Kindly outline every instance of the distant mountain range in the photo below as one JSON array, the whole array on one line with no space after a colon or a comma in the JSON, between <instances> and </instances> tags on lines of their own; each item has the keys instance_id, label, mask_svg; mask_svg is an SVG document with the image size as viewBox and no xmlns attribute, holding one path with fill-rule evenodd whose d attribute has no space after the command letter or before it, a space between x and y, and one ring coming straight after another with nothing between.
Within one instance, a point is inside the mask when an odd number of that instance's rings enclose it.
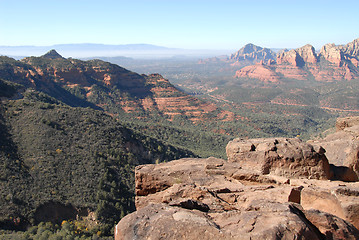
<instances>
[{"instance_id":1,"label":"distant mountain range","mask_svg":"<svg viewBox=\"0 0 359 240\"><path fill-rule=\"evenodd\" d=\"M234 67L240 67L241 69L237 71L235 76L238 78L253 79L261 80L266 83L279 83L288 79L299 80L311 80L329 82L341 80L351 80L359 78L359 38L345 45L325 44L318 53L312 45L308 44L299 48L290 50L284 49L276 53L270 49L264 48L251 44L246 45L238 51L227 57L221 57L206 59L199 62L203 64L217 62L226 63Z\"/></svg>"},{"instance_id":2,"label":"distant mountain range","mask_svg":"<svg viewBox=\"0 0 359 240\"><path fill-rule=\"evenodd\" d=\"M175 56L198 57L206 57L222 54L229 54L231 51L219 50L202 50L171 48L148 44L135 44L113 45L99 44L85 43L83 44L63 44L48 46L0 46L0 55L10 56L19 59L29 56L39 56L52 49L56 49L62 56L79 58L96 57L106 57L123 56L137 58L166 58Z\"/></svg>"}]
</instances>

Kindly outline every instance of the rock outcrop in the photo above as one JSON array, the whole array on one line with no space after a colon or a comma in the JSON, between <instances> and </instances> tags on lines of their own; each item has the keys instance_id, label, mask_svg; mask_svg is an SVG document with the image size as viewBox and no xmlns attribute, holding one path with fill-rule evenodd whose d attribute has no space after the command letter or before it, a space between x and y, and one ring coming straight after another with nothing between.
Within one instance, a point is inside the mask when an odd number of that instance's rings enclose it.
<instances>
[{"instance_id":1,"label":"rock outcrop","mask_svg":"<svg viewBox=\"0 0 359 240\"><path fill-rule=\"evenodd\" d=\"M344 60L344 55L340 47L335 45L336 44L330 43L332 44L327 44L322 47L320 53L321 56L326 60L334 64L339 67L342 63L343 58Z\"/></svg>"},{"instance_id":2,"label":"rock outcrop","mask_svg":"<svg viewBox=\"0 0 359 240\"><path fill-rule=\"evenodd\" d=\"M257 64L255 65L247 66L237 71L235 76L238 78L253 78L258 79L266 83L274 83L279 82L279 76L269 67L262 64Z\"/></svg>"},{"instance_id":3,"label":"rock outcrop","mask_svg":"<svg viewBox=\"0 0 359 240\"><path fill-rule=\"evenodd\" d=\"M297 67L299 66L303 66L304 63L302 58L300 56L296 50L291 50L289 51L280 53L282 54L277 55L277 64L289 64Z\"/></svg>"},{"instance_id":4,"label":"rock outcrop","mask_svg":"<svg viewBox=\"0 0 359 240\"><path fill-rule=\"evenodd\" d=\"M342 47L342 49L346 55L348 55L358 58L359 56L359 38L358 38Z\"/></svg>"},{"instance_id":5,"label":"rock outcrop","mask_svg":"<svg viewBox=\"0 0 359 240\"><path fill-rule=\"evenodd\" d=\"M337 131L344 130L346 128L351 127L357 125L359 125L359 116L355 117L353 117L339 118L337 119L336 124L335 126Z\"/></svg>"},{"instance_id":6,"label":"rock outcrop","mask_svg":"<svg viewBox=\"0 0 359 240\"><path fill-rule=\"evenodd\" d=\"M115 239L359 239L359 233L359 182L327 181L332 177L323 148L312 146L297 139L268 139L234 140L227 145L228 161L216 158L200 159L184 159L153 165L144 165L136 167L136 205L137 211L123 218L115 228Z\"/></svg>"},{"instance_id":7,"label":"rock outcrop","mask_svg":"<svg viewBox=\"0 0 359 240\"><path fill-rule=\"evenodd\" d=\"M263 174L272 174L288 177L303 177L311 179L331 179L330 167L327 159L324 154L325 150L319 147L317 152L310 144L303 142L297 138L271 138L267 139L252 139L250 140L236 139L228 143L226 150L229 163L230 162L238 162L243 168L247 168Z\"/></svg>"},{"instance_id":8,"label":"rock outcrop","mask_svg":"<svg viewBox=\"0 0 359 240\"><path fill-rule=\"evenodd\" d=\"M243 60L249 61L253 63L258 63L262 61L267 61L276 59L275 58L275 53L271 50L267 48L263 48L255 45L253 44L247 44L242 48L238 51L230 56L228 60L237 61L245 61Z\"/></svg>"},{"instance_id":9,"label":"rock outcrop","mask_svg":"<svg viewBox=\"0 0 359 240\"><path fill-rule=\"evenodd\" d=\"M357 39L352 42L345 45L326 44L322 47L320 52L317 54L313 46L308 44L302 47L296 49L279 51L276 57L276 64L271 63L266 65L271 67L272 74L277 75L279 79L276 82L283 80L287 78L299 80L304 80L313 79L319 81L327 81L350 80L357 78L359 78L359 55L359 39ZM254 72L259 72L259 68L264 68L257 65L251 65L251 71L239 71L235 74L237 78L255 78L262 81L273 82L269 80L273 77L267 74L262 76L258 76L251 74Z\"/></svg>"},{"instance_id":10,"label":"rock outcrop","mask_svg":"<svg viewBox=\"0 0 359 240\"><path fill-rule=\"evenodd\" d=\"M310 63L313 64L317 63L317 59L318 57L313 46L312 46L308 44L298 49L287 51L283 51L277 55L277 64L290 64L297 67L302 67L306 64Z\"/></svg>"},{"instance_id":11,"label":"rock outcrop","mask_svg":"<svg viewBox=\"0 0 359 240\"><path fill-rule=\"evenodd\" d=\"M300 48L296 49L297 52L299 56L300 56L304 63L309 64L316 64L318 60L318 57L313 46L309 44L306 45Z\"/></svg>"},{"instance_id":12,"label":"rock outcrop","mask_svg":"<svg viewBox=\"0 0 359 240\"><path fill-rule=\"evenodd\" d=\"M327 136L323 139L309 141L311 144L324 147L326 150L326 155L330 163L334 165L341 166L340 168L336 167L331 167L336 170L336 176L343 179L345 174L344 180L351 181L357 181L359 177L359 117L354 117L350 118L338 118L336 125L336 132Z\"/></svg>"}]
</instances>

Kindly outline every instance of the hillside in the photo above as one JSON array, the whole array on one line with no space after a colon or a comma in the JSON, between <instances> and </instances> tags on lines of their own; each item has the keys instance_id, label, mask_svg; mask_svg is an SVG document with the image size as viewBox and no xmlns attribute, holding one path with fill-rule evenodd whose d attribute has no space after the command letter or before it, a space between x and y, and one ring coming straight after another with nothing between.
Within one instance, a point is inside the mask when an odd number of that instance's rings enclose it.
<instances>
[{"instance_id":1,"label":"hillside","mask_svg":"<svg viewBox=\"0 0 359 240\"><path fill-rule=\"evenodd\" d=\"M194 147L199 138L204 147L214 134L222 143L226 142L231 134L245 134L249 131L254 132L258 131L243 122L244 129L233 130L234 125L224 128L218 126L219 123L233 123L241 120L242 118L229 111L221 109L213 103L201 100L176 88L159 74L140 75L113 64L99 60L84 61L64 58L55 51L51 51L40 57L33 57L25 58L19 61L6 57L0 57L0 76L4 79L41 91L73 107L90 107L94 109L101 110L122 122L126 122L135 129L134 123L149 126L142 129L149 135L158 137L162 140L183 147L187 147L198 154L205 156L212 153L219 157L224 156L223 145L220 151L214 150L213 147L207 146L208 152ZM184 142L170 140L170 134L163 134L159 135L154 131L150 131L154 123L168 126L176 132L183 132L189 138Z\"/></svg>"},{"instance_id":2,"label":"hillside","mask_svg":"<svg viewBox=\"0 0 359 240\"><path fill-rule=\"evenodd\" d=\"M1 164L0 195L1 215L0 228L21 230L31 225L49 221L59 224L64 220L77 220L77 224L84 226L81 230L83 234L90 236L99 232L104 235L109 234L114 223L126 214L134 210L133 188L134 184L133 167L139 164L168 161L182 157L195 156L191 152L174 147L157 140L130 130L111 117L102 112L87 108L70 107L43 93L29 89L1 80L0 133L0 160ZM15 100L8 100L9 94L19 98L15 91L20 91L22 98Z\"/></svg>"},{"instance_id":3,"label":"hillside","mask_svg":"<svg viewBox=\"0 0 359 240\"><path fill-rule=\"evenodd\" d=\"M1 57L0 68L0 73L2 78L42 91L72 106L94 106L111 114L117 114L122 112L140 115L146 112L155 112L162 116L166 119L171 120L177 115L181 115L193 122L207 119L207 116L214 112L220 112L219 116L229 114L231 114L219 109L213 104L207 103L182 92L177 89L159 74L144 75L140 75L125 69L117 65L99 60L84 61L73 59L66 59L60 56L56 51L53 50L40 57L33 57L25 58L20 61L16 61L6 57ZM227 120L219 118L214 120Z\"/></svg>"},{"instance_id":4,"label":"hillside","mask_svg":"<svg viewBox=\"0 0 359 240\"><path fill-rule=\"evenodd\" d=\"M295 136L300 135L306 138L313 134L319 133L323 128L327 128L333 119L343 115L336 113L328 113L319 109L306 111L300 108L273 107L273 103L281 105L286 102L286 96L292 96L290 86L282 88L269 88L260 83L255 83L251 80L239 82L228 82L221 85L217 83L206 99L201 99L194 95L190 95L175 87L166 79L158 74L141 75L116 65L96 59L85 61L69 58L64 58L55 51L51 51L40 57L33 57L25 58L19 61L6 57L0 57L0 76L4 79L41 91L73 107L88 107L103 111L112 116L130 128L135 129L147 135L176 146L187 149L203 157L215 156L225 158L224 145L231 139L235 137L246 137ZM208 78L221 80L221 71ZM215 69L207 69L206 64L199 64L204 67L203 74L208 70L211 74ZM304 94L305 98L309 99L317 97ZM261 52L268 50L251 46ZM280 119L286 124L277 124ZM271 106L257 104L262 102ZM332 102L336 101L335 97Z\"/></svg>"}]
</instances>

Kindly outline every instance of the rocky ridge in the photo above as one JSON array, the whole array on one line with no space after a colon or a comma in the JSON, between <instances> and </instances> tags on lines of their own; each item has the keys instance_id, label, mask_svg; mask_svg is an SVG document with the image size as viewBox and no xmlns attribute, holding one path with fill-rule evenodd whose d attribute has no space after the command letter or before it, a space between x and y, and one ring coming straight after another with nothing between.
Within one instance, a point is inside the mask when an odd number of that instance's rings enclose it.
<instances>
[{"instance_id":1,"label":"rocky ridge","mask_svg":"<svg viewBox=\"0 0 359 240\"><path fill-rule=\"evenodd\" d=\"M332 158L326 157L324 148L319 145L312 145L295 138L274 138L270 139L234 139L227 146L228 161L216 158L198 159L187 158L155 165L144 165L136 167L136 205L137 211L123 218L115 228L115 239L228 239L359 239L359 220L358 216L359 206L359 182L352 179L350 183L345 175L337 174L342 170L331 162ZM356 125L357 120L350 119L345 123L338 119L338 125ZM349 130L352 126L339 131ZM358 141L352 138L352 142Z\"/></svg>"},{"instance_id":2,"label":"rocky ridge","mask_svg":"<svg viewBox=\"0 0 359 240\"><path fill-rule=\"evenodd\" d=\"M267 48L263 48L255 45L253 44L247 44L242 48L238 51L230 56L229 59L238 62L245 60L250 61L254 63L259 63L260 61L264 61L266 62L270 60L274 60L275 58L275 53L271 50Z\"/></svg>"},{"instance_id":3,"label":"rocky ridge","mask_svg":"<svg viewBox=\"0 0 359 240\"><path fill-rule=\"evenodd\" d=\"M237 71L235 76L238 78L252 78L271 83L279 83L278 79L282 80L286 78L301 80L305 80L312 79L318 81L324 81L351 80L359 78L359 71L358 67L359 59L358 55L359 49L358 45L359 39L357 39L352 42L345 45L326 44L321 49L319 53L316 53L314 47L309 44L299 48L288 51L282 51L278 53L275 59L275 62L265 58L261 59L270 61L262 61L260 65L251 65ZM257 53L256 48L253 48L251 53L245 53L248 55ZM252 61L252 63L258 63L258 61ZM261 65L266 64L265 68ZM237 60L239 61L245 58L242 58ZM276 78L276 81L271 80Z\"/></svg>"},{"instance_id":4,"label":"rocky ridge","mask_svg":"<svg viewBox=\"0 0 359 240\"><path fill-rule=\"evenodd\" d=\"M181 91L174 87L168 80L163 78L160 74L142 75L132 72L117 65L99 60L82 61L70 58L68 59L64 58L54 50L53 50L40 57L31 57L25 58L20 61L5 57L1 57L0 62L0 76L4 79L13 81L46 93L59 99L72 106L77 106L92 107L103 110L108 113L115 114L121 112L134 113L140 115L144 112L150 113L157 112L169 120L173 120L176 116L181 115L193 122L204 120L208 120L207 115L219 116L214 120L227 121L235 118L234 114L220 109L213 104L204 102Z\"/></svg>"}]
</instances>

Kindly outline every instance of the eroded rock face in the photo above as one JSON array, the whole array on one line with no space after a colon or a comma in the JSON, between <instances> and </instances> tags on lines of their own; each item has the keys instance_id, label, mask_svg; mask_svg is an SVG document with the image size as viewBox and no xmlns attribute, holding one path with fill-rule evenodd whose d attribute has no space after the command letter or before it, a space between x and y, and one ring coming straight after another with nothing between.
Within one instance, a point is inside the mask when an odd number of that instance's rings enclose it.
<instances>
[{"instance_id":1,"label":"eroded rock face","mask_svg":"<svg viewBox=\"0 0 359 240\"><path fill-rule=\"evenodd\" d=\"M318 55L312 45L308 44L300 48L289 50L283 50L279 52L276 57L276 64L270 60L263 59L266 64L277 77L275 83L283 81L287 78L299 80L303 80L314 79L318 81L325 81L327 82L345 80L352 80L359 77L359 39L357 39L352 42L345 45L326 44L321 49L320 53ZM236 73L236 77L241 78L255 78L262 81L267 77L266 81L269 83L272 76L265 74L261 75L253 74L253 69L250 71L239 71ZM247 70L251 67L256 69L256 72L260 70L257 65L247 66Z\"/></svg>"},{"instance_id":2,"label":"eroded rock face","mask_svg":"<svg viewBox=\"0 0 359 240\"><path fill-rule=\"evenodd\" d=\"M238 51L230 56L229 59L232 60L239 61L243 61L245 60L250 61L254 63L258 63L261 61L265 61L274 60L275 58L275 53L269 49L260 47L253 44L247 44L242 48Z\"/></svg>"},{"instance_id":3,"label":"eroded rock face","mask_svg":"<svg viewBox=\"0 0 359 240\"><path fill-rule=\"evenodd\" d=\"M128 215L124 218L121 221L115 228L115 239L118 240L147 239L225 239L223 234L209 217L209 216L199 211L192 211L176 207L171 207L165 204L151 204L146 207L139 210L133 214Z\"/></svg>"},{"instance_id":4,"label":"eroded rock face","mask_svg":"<svg viewBox=\"0 0 359 240\"><path fill-rule=\"evenodd\" d=\"M265 174L251 166L246 167L240 162L229 162L218 158L198 159L189 158L153 165L144 165L136 167L136 204L137 212L131 214L122 219L116 227L115 239L357 239L359 223L358 219L359 189L359 182L347 183L336 181L297 178L293 176L287 177L275 175L275 171ZM262 145L254 144L258 150L273 149L274 142L262 139ZM286 151L278 152L286 156L291 152L302 156L304 151L291 150L290 144ZM324 154L324 149L318 148L314 151L309 147L311 153ZM253 149L253 141L249 141L245 148L249 151Z\"/></svg>"},{"instance_id":5,"label":"eroded rock face","mask_svg":"<svg viewBox=\"0 0 359 240\"><path fill-rule=\"evenodd\" d=\"M301 67L308 63L315 64L317 63L317 55L316 55L314 47L308 44L298 49L287 51L283 51L277 55L277 62L279 65L282 64L289 64L297 67Z\"/></svg>"},{"instance_id":6,"label":"eroded rock face","mask_svg":"<svg viewBox=\"0 0 359 240\"><path fill-rule=\"evenodd\" d=\"M359 56L359 38L358 38L342 47L343 50L345 54L358 58Z\"/></svg>"},{"instance_id":7,"label":"eroded rock face","mask_svg":"<svg viewBox=\"0 0 359 240\"><path fill-rule=\"evenodd\" d=\"M215 104L203 101L179 90L160 74L140 75L125 69L117 65L99 60L93 60L85 61L69 58L64 58L55 51L51 51L40 57L28 57L19 61L6 57L1 57L0 61L2 78L7 79L12 79L16 83L42 91L72 106L90 106L102 109L114 115L116 111L124 111L128 113L144 112L157 112L169 120L173 120L179 115L186 116L191 122L205 121L231 121L238 117L234 113L219 109ZM98 94L104 96L98 98Z\"/></svg>"},{"instance_id":8,"label":"eroded rock face","mask_svg":"<svg viewBox=\"0 0 359 240\"><path fill-rule=\"evenodd\" d=\"M300 56L296 50L290 50L290 51L279 53L281 54L277 55L277 64L289 64L297 67L298 66L303 66L304 63L302 58Z\"/></svg>"},{"instance_id":9,"label":"eroded rock face","mask_svg":"<svg viewBox=\"0 0 359 240\"><path fill-rule=\"evenodd\" d=\"M324 239L348 239L353 240L358 239L359 234L359 230L352 228L347 222L340 218L336 216L323 212L316 210L309 210L304 212L307 219L315 225L325 237Z\"/></svg>"},{"instance_id":10,"label":"eroded rock face","mask_svg":"<svg viewBox=\"0 0 359 240\"><path fill-rule=\"evenodd\" d=\"M263 64L255 64L257 65L247 66L236 72L236 77L239 78L245 77L246 78L255 78L267 83L269 82L274 83L279 81L279 77L270 67L262 65Z\"/></svg>"},{"instance_id":11,"label":"eroded rock face","mask_svg":"<svg viewBox=\"0 0 359 240\"><path fill-rule=\"evenodd\" d=\"M335 65L340 66L343 59L343 54L339 47L332 43L333 44L327 44L322 47L320 53L321 56L328 61L335 64Z\"/></svg>"},{"instance_id":12,"label":"eroded rock face","mask_svg":"<svg viewBox=\"0 0 359 240\"><path fill-rule=\"evenodd\" d=\"M359 117L354 117L352 118L341 118L337 120L336 127L337 131L334 133L327 136L323 139L308 141L312 144L317 146L321 146L326 149L326 155L330 163L340 167L336 167L338 173L344 176L346 181L357 181L359 177Z\"/></svg>"},{"instance_id":13,"label":"eroded rock face","mask_svg":"<svg viewBox=\"0 0 359 240\"><path fill-rule=\"evenodd\" d=\"M329 163L325 156L323 151L315 151L313 147L297 138L271 138L267 139L249 139L251 140L236 139L228 143L226 150L229 162L236 162L240 163L241 167L259 172L262 174L267 174L271 173L282 176L291 177L303 177L311 179L331 179L331 175Z\"/></svg>"},{"instance_id":14,"label":"eroded rock face","mask_svg":"<svg viewBox=\"0 0 359 240\"><path fill-rule=\"evenodd\" d=\"M318 57L313 46L309 44L306 45L300 48L296 49L296 50L299 55L303 60L306 64L311 63L311 64L315 64L317 63L317 59Z\"/></svg>"}]
</instances>

